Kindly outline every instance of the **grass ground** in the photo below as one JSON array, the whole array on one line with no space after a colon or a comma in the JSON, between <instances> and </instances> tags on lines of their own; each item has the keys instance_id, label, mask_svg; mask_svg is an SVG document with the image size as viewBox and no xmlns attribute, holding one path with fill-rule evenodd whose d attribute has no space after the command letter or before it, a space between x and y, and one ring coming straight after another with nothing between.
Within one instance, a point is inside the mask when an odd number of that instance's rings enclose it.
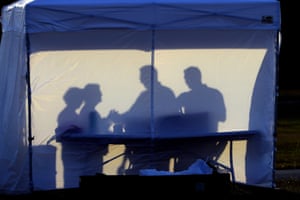
<instances>
[{"instance_id":1,"label":"grass ground","mask_svg":"<svg viewBox=\"0 0 300 200\"><path fill-rule=\"evenodd\" d=\"M277 140L276 144L277 148L276 157L276 169L300 169L300 116L299 118L295 118L287 119L288 118L279 119L277 124Z\"/></svg>"},{"instance_id":2,"label":"grass ground","mask_svg":"<svg viewBox=\"0 0 300 200\"><path fill-rule=\"evenodd\" d=\"M278 109L276 132L276 146L277 148L275 166L276 164L276 169L300 169L300 90L285 90L279 92L278 103Z\"/></svg>"},{"instance_id":3,"label":"grass ground","mask_svg":"<svg viewBox=\"0 0 300 200\"><path fill-rule=\"evenodd\" d=\"M275 156L275 169L279 170L300 169L300 90L284 90L279 92L278 103L278 116L276 129L276 146L277 150ZM300 178L296 176L290 176L283 179L276 179L276 186L283 189L294 192L300 193Z\"/></svg>"}]
</instances>

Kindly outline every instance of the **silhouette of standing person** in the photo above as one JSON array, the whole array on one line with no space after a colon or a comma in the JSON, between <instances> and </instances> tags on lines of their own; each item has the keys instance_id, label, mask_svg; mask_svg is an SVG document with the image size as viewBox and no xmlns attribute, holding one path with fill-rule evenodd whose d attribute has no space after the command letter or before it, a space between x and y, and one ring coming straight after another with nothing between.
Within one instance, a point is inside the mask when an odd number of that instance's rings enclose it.
<instances>
[{"instance_id":1,"label":"silhouette of standing person","mask_svg":"<svg viewBox=\"0 0 300 200\"><path fill-rule=\"evenodd\" d=\"M226 111L223 97L221 93L216 89L209 87L205 84L202 83L202 76L201 72L198 67L190 66L184 70L184 78L186 83L189 88L189 91L184 92L177 97L177 101L183 120L185 117L194 124L188 123L185 127L187 132L196 130L199 135L204 134L213 133L217 132L218 128L218 123L226 120ZM197 152L201 151L201 153L204 159L214 160L218 159L218 158L226 146L226 142L214 141L206 141L202 143L196 142L193 144L188 144L181 147L183 152L189 151L189 153L181 155L176 158L175 169L178 170L185 170L189 165L195 161L191 152Z\"/></svg>"},{"instance_id":2,"label":"silhouette of standing person","mask_svg":"<svg viewBox=\"0 0 300 200\"><path fill-rule=\"evenodd\" d=\"M102 93L100 87L100 85L96 84L87 84L83 89L82 94L84 98L84 105L81 110L79 114L81 124L84 134L103 134L107 133L110 124L108 118L102 118L99 112L97 112L96 107L102 100ZM83 145L82 148L83 155L82 160L85 164L84 175L94 175L97 173L103 173L103 157L108 151L108 144L88 143L90 144Z\"/></svg>"},{"instance_id":3,"label":"silhouette of standing person","mask_svg":"<svg viewBox=\"0 0 300 200\"><path fill-rule=\"evenodd\" d=\"M88 134L102 134L107 132L110 125L110 120L106 118L101 117L99 112L96 110L96 106L101 102L102 102L102 93L99 85L97 84L88 84L82 89L82 94L84 98L84 105L81 110L79 114L81 125L84 131Z\"/></svg>"},{"instance_id":4,"label":"silhouette of standing person","mask_svg":"<svg viewBox=\"0 0 300 200\"><path fill-rule=\"evenodd\" d=\"M58 138L66 134L95 134L108 123L106 119L103 120L95 108L101 101L102 94L100 90L100 86L97 84L87 84L84 89L76 88L70 88L63 97L66 103L65 107L59 115L57 120L58 126L55 131ZM64 187L79 187L79 177L85 175L94 175L102 172L103 155L107 154L107 145L100 145L96 143L92 143L65 141L61 138L62 150L62 159L64 170ZM84 105L78 115L77 113L83 103Z\"/></svg>"},{"instance_id":5,"label":"silhouette of standing person","mask_svg":"<svg viewBox=\"0 0 300 200\"><path fill-rule=\"evenodd\" d=\"M63 98L65 103L65 107L60 113L57 119L57 123L58 125L55 131L56 133L56 137L59 138L62 134L66 134L69 132L81 132L82 130L79 126L79 115L77 112L83 102L82 92L80 88L73 87L69 89L68 89Z\"/></svg>"},{"instance_id":6,"label":"silhouette of standing person","mask_svg":"<svg viewBox=\"0 0 300 200\"><path fill-rule=\"evenodd\" d=\"M172 114L177 111L176 99L175 95L171 89L161 84L158 80L158 75L157 70L150 65L145 65L140 68L140 80L146 90L142 91L128 111L122 114L115 113L115 115L113 116L120 115L115 118L122 122L125 129L125 133L132 134L151 134L151 128L156 128L154 122L152 125L153 120Z\"/></svg>"},{"instance_id":7,"label":"silhouette of standing person","mask_svg":"<svg viewBox=\"0 0 300 200\"><path fill-rule=\"evenodd\" d=\"M76 161L78 161L78 155L73 153L78 149L77 144L66 142L61 139L65 134L74 134L82 132L82 128L80 126L80 120L79 115L76 111L79 109L83 102L82 90L79 88L73 87L68 89L63 98L66 104L64 109L60 113L57 119L57 128L55 129L57 141L61 141L62 146L61 153L61 157L63 165L64 171L64 187L77 187L77 183L79 182L79 177L81 172L80 164L78 165Z\"/></svg>"},{"instance_id":8,"label":"silhouette of standing person","mask_svg":"<svg viewBox=\"0 0 300 200\"><path fill-rule=\"evenodd\" d=\"M120 121L122 122L125 129L125 134L148 134L150 138L155 131L159 131L155 125L155 119L173 114L177 111L176 99L175 95L171 89L161 84L158 80L158 74L156 69L150 65L145 65L140 68L140 80L145 88L137 98L135 102L128 111L118 116ZM125 173L128 174L136 174L141 169L152 167L162 170L168 170L169 166L169 158L161 156L162 157L154 156L161 150L152 146L145 146L141 147L141 145L137 147L133 145L126 145L126 149L125 152L126 156L123 163L120 167L120 173L124 173L126 160L128 159L129 163L129 167Z\"/></svg>"}]
</instances>

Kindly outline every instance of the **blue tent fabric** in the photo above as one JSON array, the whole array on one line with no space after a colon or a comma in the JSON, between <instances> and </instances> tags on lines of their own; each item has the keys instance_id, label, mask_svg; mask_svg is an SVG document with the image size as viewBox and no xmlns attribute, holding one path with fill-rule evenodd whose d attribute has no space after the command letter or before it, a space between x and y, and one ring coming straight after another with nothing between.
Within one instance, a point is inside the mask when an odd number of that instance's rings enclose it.
<instances>
[{"instance_id":1,"label":"blue tent fabric","mask_svg":"<svg viewBox=\"0 0 300 200\"><path fill-rule=\"evenodd\" d=\"M27 32L62 31L72 31L103 28L122 28L146 30L153 29L159 30L172 29L251 29L274 30L278 29L280 25L279 2L272 0L256 1L248 0L244 1L238 0L234 1L220 0L216 1L198 0L181 1L183 0L172 1L168 0L158 1L142 0L144 1L126 1L122 0L104 1L72 1L71 5L68 1L54 1L38 0L28 4L26 10Z\"/></svg>"},{"instance_id":2,"label":"blue tent fabric","mask_svg":"<svg viewBox=\"0 0 300 200\"><path fill-rule=\"evenodd\" d=\"M45 131L44 127L51 123L47 120L58 116L51 110L60 109L56 99L61 100L61 93L56 93L58 86L70 87L68 81L74 84L81 80L88 81L93 77L78 78L62 80L60 75L72 70L79 77L86 68L91 66L92 75L96 74L104 78L98 82L105 86L110 85L98 64L99 60L105 64L105 73L121 69L123 74L132 75L125 78L131 79L136 71L135 60L128 56L139 56L139 63L158 65L169 83L174 83L173 88L178 89L176 83L167 79L170 71L177 70L174 66L178 63L181 68L177 72L177 77L183 78L181 69L188 63L204 65L214 80L221 78L221 82L211 81L220 87L225 97L229 121L229 125L224 122L221 132L232 126L236 129L229 131L254 131L262 134L256 136L240 150L247 151L247 159L242 155L236 160L228 162L243 162L235 165L237 178L251 184L272 187L274 183L273 177L274 147L274 111L277 55L280 44L280 3L276 0L21 0L2 8L2 39L0 49L0 64L1 68L0 81L0 150L0 193L23 193L33 189L42 190L72 187L77 184L78 178L73 176L72 172L85 165L85 154L80 154L69 151L71 155L80 161L80 166L69 165L71 171L68 182L64 180L61 159L58 155L61 148L60 144L48 145L47 141L52 136L52 123ZM34 109L39 112L33 121L33 127L35 135L31 135L30 95L35 95ZM242 80L233 73L240 73L247 83L247 91L243 91L243 85L232 81L228 86L224 80L231 80L231 77ZM37 87L31 90L30 86L30 64L36 70L32 82ZM85 54L89 49L93 56L76 59L82 54L71 54L78 50ZM188 62L180 57L182 53L193 60ZM50 96L46 88L50 85L54 87ZM80 62L86 62L90 66L78 67ZM242 103L234 97L241 92ZM108 62L117 57L121 59L113 64ZM45 109L44 100L53 107ZM130 74L126 69L127 65L133 68ZM48 79L49 68L54 75ZM186 142L181 150L190 146ZM234 123L240 120L244 123L240 125ZM176 140L180 140L182 135L177 135ZM248 106L244 110L240 104ZM87 152L94 151L86 147ZM187 151L185 155L189 156L191 152ZM69 54L58 54L67 51ZM54 60L59 56L61 60ZM209 60L220 61L215 63ZM35 143L31 146L32 139ZM40 126L44 126L40 132ZM113 135L119 139L118 135Z\"/></svg>"}]
</instances>

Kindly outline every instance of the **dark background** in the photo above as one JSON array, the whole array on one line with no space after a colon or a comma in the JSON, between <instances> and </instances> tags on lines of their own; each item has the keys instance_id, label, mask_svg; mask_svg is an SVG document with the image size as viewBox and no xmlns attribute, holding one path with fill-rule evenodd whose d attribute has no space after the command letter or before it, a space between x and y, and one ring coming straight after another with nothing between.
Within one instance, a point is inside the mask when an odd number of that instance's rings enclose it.
<instances>
[{"instance_id":1,"label":"dark background","mask_svg":"<svg viewBox=\"0 0 300 200\"><path fill-rule=\"evenodd\" d=\"M300 79L298 76L298 69L299 65L298 60L297 49L299 42L300 35L300 31L298 27L299 23L297 20L299 18L299 14L297 0L280 0L281 6L281 35L282 41L279 54L279 65L278 82L279 90L296 90L300 89ZM16 1L8 0L1 0L0 4L1 8L5 5L9 4ZM1 37L1 31L0 34Z\"/></svg>"},{"instance_id":2,"label":"dark background","mask_svg":"<svg viewBox=\"0 0 300 200\"><path fill-rule=\"evenodd\" d=\"M300 32L298 27L299 23L297 20L300 19L299 16L298 6L296 6L297 1L285 0L281 0L281 29L282 41L280 50L279 61L279 87L282 89L300 89L300 80L298 70L299 72L299 65L297 52L299 52L297 49L299 44Z\"/></svg>"}]
</instances>

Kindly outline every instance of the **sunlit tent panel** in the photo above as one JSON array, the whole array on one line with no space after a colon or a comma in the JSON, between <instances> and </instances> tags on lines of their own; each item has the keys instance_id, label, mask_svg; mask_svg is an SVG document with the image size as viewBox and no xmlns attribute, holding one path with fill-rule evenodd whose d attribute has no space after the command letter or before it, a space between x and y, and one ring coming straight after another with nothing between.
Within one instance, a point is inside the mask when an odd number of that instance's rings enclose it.
<instances>
[{"instance_id":1,"label":"sunlit tent panel","mask_svg":"<svg viewBox=\"0 0 300 200\"><path fill-rule=\"evenodd\" d=\"M232 181L273 188L275 118L277 63L280 21L279 3L273 0L255 1L250 0L238 1L217 0L213 1L152 1L148 0L140 1L119 0L109 1L59 1L38 0L17 2L3 9L3 37L1 42L0 57L2 71L0 80L1 108L0 140L4 142L0 149L1 172L0 190L6 192L17 192L78 187L80 176L101 173L112 175L139 175L144 170L159 170L171 175L182 172L198 160L213 161L229 168ZM224 138L252 132L256 133L242 140L232 141ZM200 140L214 135L213 139Z\"/></svg>"}]
</instances>

